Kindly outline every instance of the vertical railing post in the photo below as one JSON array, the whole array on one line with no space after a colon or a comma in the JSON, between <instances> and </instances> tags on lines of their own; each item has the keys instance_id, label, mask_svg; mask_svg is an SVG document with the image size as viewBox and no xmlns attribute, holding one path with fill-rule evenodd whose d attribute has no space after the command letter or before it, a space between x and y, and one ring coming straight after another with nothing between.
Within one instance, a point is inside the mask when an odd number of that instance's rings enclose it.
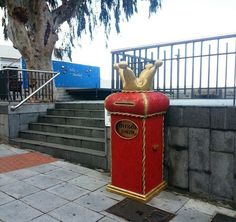
<instances>
[{"instance_id":1,"label":"vertical railing post","mask_svg":"<svg viewBox=\"0 0 236 222\"><path fill-rule=\"evenodd\" d=\"M219 53L220 43L219 45L220 41L221 40L217 39L217 54L216 69L216 95L218 95L218 79L219 77L218 78L219 74Z\"/></svg>"},{"instance_id":2,"label":"vertical railing post","mask_svg":"<svg viewBox=\"0 0 236 222\"><path fill-rule=\"evenodd\" d=\"M234 60L234 90L233 88L234 91L233 100L233 104L235 107L236 93L236 43L235 41L235 45Z\"/></svg>"},{"instance_id":3,"label":"vertical railing post","mask_svg":"<svg viewBox=\"0 0 236 222\"><path fill-rule=\"evenodd\" d=\"M202 65L203 51L203 41L201 41L200 46L200 65L199 80L199 94L201 97L202 91Z\"/></svg>"},{"instance_id":4,"label":"vertical railing post","mask_svg":"<svg viewBox=\"0 0 236 222\"><path fill-rule=\"evenodd\" d=\"M112 55L111 68L111 74L112 72L111 81L111 89L113 92L114 88L114 79L115 71L113 67L115 61L114 57L114 53L112 51Z\"/></svg>"},{"instance_id":5,"label":"vertical railing post","mask_svg":"<svg viewBox=\"0 0 236 222\"><path fill-rule=\"evenodd\" d=\"M227 94L227 80L228 66L228 43L226 43L226 47L225 62L225 80L224 93L224 97L226 100Z\"/></svg>"},{"instance_id":6,"label":"vertical railing post","mask_svg":"<svg viewBox=\"0 0 236 222\"><path fill-rule=\"evenodd\" d=\"M166 86L166 50L164 50L164 67L163 80L163 90L165 94Z\"/></svg>"},{"instance_id":7,"label":"vertical railing post","mask_svg":"<svg viewBox=\"0 0 236 222\"><path fill-rule=\"evenodd\" d=\"M187 43L185 43L185 52L184 67L184 93L186 96L186 90L187 76Z\"/></svg>"},{"instance_id":8,"label":"vertical railing post","mask_svg":"<svg viewBox=\"0 0 236 222\"><path fill-rule=\"evenodd\" d=\"M177 60L177 99L179 99L179 70L180 56L180 49L178 49Z\"/></svg>"},{"instance_id":9,"label":"vertical railing post","mask_svg":"<svg viewBox=\"0 0 236 222\"><path fill-rule=\"evenodd\" d=\"M209 99L210 95L210 79L211 65L211 45L209 45L208 56L208 75L207 90L207 96Z\"/></svg>"},{"instance_id":10,"label":"vertical railing post","mask_svg":"<svg viewBox=\"0 0 236 222\"><path fill-rule=\"evenodd\" d=\"M170 54L170 91L172 91L172 76L173 72L172 74L173 70L173 44L171 45Z\"/></svg>"},{"instance_id":11,"label":"vertical railing post","mask_svg":"<svg viewBox=\"0 0 236 222\"><path fill-rule=\"evenodd\" d=\"M192 77L191 92L191 98L195 97L194 96L194 67L195 69L194 64L195 57L194 59L195 53L195 42L193 42L192 45Z\"/></svg>"}]
</instances>

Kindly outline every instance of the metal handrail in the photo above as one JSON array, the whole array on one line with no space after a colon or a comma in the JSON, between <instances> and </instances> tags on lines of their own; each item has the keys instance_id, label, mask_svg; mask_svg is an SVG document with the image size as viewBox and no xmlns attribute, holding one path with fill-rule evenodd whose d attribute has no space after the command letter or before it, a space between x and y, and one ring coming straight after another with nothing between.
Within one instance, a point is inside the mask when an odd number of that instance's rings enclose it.
<instances>
[{"instance_id":1,"label":"metal handrail","mask_svg":"<svg viewBox=\"0 0 236 222\"><path fill-rule=\"evenodd\" d=\"M128 65L134 72L137 77L144 68L146 64L150 62L152 63L157 59L163 60L163 65L158 71L153 82L154 90L166 92L167 89L176 93L175 98L190 98L192 99L205 96L201 92L202 89L207 88L207 98L211 97L210 93L213 88L217 89L215 95L219 98L229 99L233 98L233 104L236 105L236 33L232 33L227 35L221 35L195 39L172 42L161 43L135 47L116 49L111 51L112 55L111 86L112 90L118 90L122 87L120 76L113 68L113 64L118 63L123 60L127 61ZM195 96L194 91L194 90L199 89L199 95ZM223 89L223 94L219 95L219 89Z\"/></svg>"},{"instance_id":2,"label":"metal handrail","mask_svg":"<svg viewBox=\"0 0 236 222\"><path fill-rule=\"evenodd\" d=\"M182 40L174 42L169 42L157 43L144 45L140 46L132 47L128 47L124 48L116 49L111 50L111 53L121 53L129 51L145 49L147 49L159 47L163 47L173 45L173 46L176 45L187 44L196 42L209 41L217 39L226 38L234 38L236 37L236 33L231 33L233 34L222 35L207 37L201 38L197 38L189 40Z\"/></svg>"},{"instance_id":3,"label":"metal handrail","mask_svg":"<svg viewBox=\"0 0 236 222\"><path fill-rule=\"evenodd\" d=\"M15 111L18 108L34 95L43 88L55 78L60 74L60 72L56 72L58 73L52 71L48 71L36 70L18 69L14 69L14 70L23 71L33 71L35 72L54 73L52 74L56 73L53 77L46 82L33 92L27 97L18 104L14 106L12 106L10 107L11 111Z\"/></svg>"}]
</instances>

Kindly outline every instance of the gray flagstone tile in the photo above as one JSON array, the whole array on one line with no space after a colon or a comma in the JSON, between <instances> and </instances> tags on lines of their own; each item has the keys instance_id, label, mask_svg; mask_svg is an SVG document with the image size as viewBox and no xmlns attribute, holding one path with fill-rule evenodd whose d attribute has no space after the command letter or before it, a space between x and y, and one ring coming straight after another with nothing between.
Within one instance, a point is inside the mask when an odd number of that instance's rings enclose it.
<instances>
[{"instance_id":1,"label":"gray flagstone tile","mask_svg":"<svg viewBox=\"0 0 236 222\"><path fill-rule=\"evenodd\" d=\"M19 199L21 198L37 192L39 191L39 189L29 184L19 181L13 184L10 184L0 187L0 190L17 199Z\"/></svg>"},{"instance_id":2,"label":"gray flagstone tile","mask_svg":"<svg viewBox=\"0 0 236 222\"><path fill-rule=\"evenodd\" d=\"M89 191L85 189L79 187L72 184L66 183L62 183L64 184L60 184L48 189L47 190L47 191L52 193L56 195L66 199L72 201L88 193Z\"/></svg>"},{"instance_id":3,"label":"gray flagstone tile","mask_svg":"<svg viewBox=\"0 0 236 222\"><path fill-rule=\"evenodd\" d=\"M107 184L106 182L101 180L84 175L81 176L76 178L75 178L69 181L68 182L80 187L84 188L85 189L89 189L87 190L93 191Z\"/></svg>"},{"instance_id":4,"label":"gray flagstone tile","mask_svg":"<svg viewBox=\"0 0 236 222\"><path fill-rule=\"evenodd\" d=\"M29 221L41 215L43 213L37 210L18 200L5 204L1 206L0 207L0 220L1 220L5 222L24 222Z\"/></svg>"},{"instance_id":5,"label":"gray flagstone tile","mask_svg":"<svg viewBox=\"0 0 236 222\"><path fill-rule=\"evenodd\" d=\"M37 187L41 189L46 189L50 187L54 186L60 183L61 183L63 182L57 179L46 176L41 174L42 175L37 175L24 180L23 181Z\"/></svg>"},{"instance_id":6,"label":"gray flagstone tile","mask_svg":"<svg viewBox=\"0 0 236 222\"><path fill-rule=\"evenodd\" d=\"M70 203L68 204L56 209L48 214L54 217L63 222L93 222L97 221L104 216L91 210L85 208L75 203Z\"/></svg>"},{"instance_id":7,"label":"gray flagstone tile","mask_svg":"<svg viewBox=\"0 0 236 222\"><path fill-rule=\"evenodd\" d=\"M43 212L48 212L65 204L69 202L68 201L46 191L41 191L36 193L21 199L22 201L31 206Z\"/></svg>"},{"instance_id":8,"label":"gray flagstone tile","mask_svg":"<svg viewBox=\"0 0 236 222\"><path fill-rule=\"evenodd\" d=\"M98 212L105 210L119 202L107 197L99 193L91 193L89 194L84 196L76 200L75 202L85 207Z\"/></svg>"}]
</instances>

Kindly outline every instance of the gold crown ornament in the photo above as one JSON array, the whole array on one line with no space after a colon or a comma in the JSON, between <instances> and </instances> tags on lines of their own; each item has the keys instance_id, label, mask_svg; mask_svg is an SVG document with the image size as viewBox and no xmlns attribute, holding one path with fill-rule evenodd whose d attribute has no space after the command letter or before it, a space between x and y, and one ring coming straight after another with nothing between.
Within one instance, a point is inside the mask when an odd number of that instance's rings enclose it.
<instances>
[{"instance_id":1,"label":"gold crown ornament","mask_svg":"<svg viewBox=\"0 0 236 222\"><path fill-rule=\"evenodd\" d=\"M146 91L151 90L154 76L157 70L163 63L161 60L156 60L154 64L147 64L146 63L145 68L139 75L139 77L136 77L133 71L128 67L128 63L124 61L120 62L121 63L114 64L114 69L117 70L120 76L123 86L123 90L126 91Z\"/></svg>"}]
</instances>

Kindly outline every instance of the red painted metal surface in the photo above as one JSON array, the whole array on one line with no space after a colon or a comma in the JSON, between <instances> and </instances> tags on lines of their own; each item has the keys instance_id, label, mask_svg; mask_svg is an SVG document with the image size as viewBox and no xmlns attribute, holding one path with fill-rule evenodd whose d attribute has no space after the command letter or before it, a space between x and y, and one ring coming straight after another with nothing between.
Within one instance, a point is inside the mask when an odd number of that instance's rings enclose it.
<instances>
[{"instance_id":1,"label":"red painted metal surface","mask_svg":"<svg viewBox=\"0 0 236 222\"><path fill-rule=\"evenodd\" d=\"M111 127L112 161L112 180L111 185L122 189L144 195L156 188L163 182L163 168L162 164L163 160L163 127L164 113L169 105L169 100L164 94L153 92L128 92L126 93L115 93L106 98L105 102L105 106L111 113ZM131 133L135 132L134 136L124 138L117 130L116 125L124 120L124 124L130 121L132 127L136 126L138 128L138 132L131 129ZM124 131L128 127L124 126Z\"/></svg>"}]
</instances>

